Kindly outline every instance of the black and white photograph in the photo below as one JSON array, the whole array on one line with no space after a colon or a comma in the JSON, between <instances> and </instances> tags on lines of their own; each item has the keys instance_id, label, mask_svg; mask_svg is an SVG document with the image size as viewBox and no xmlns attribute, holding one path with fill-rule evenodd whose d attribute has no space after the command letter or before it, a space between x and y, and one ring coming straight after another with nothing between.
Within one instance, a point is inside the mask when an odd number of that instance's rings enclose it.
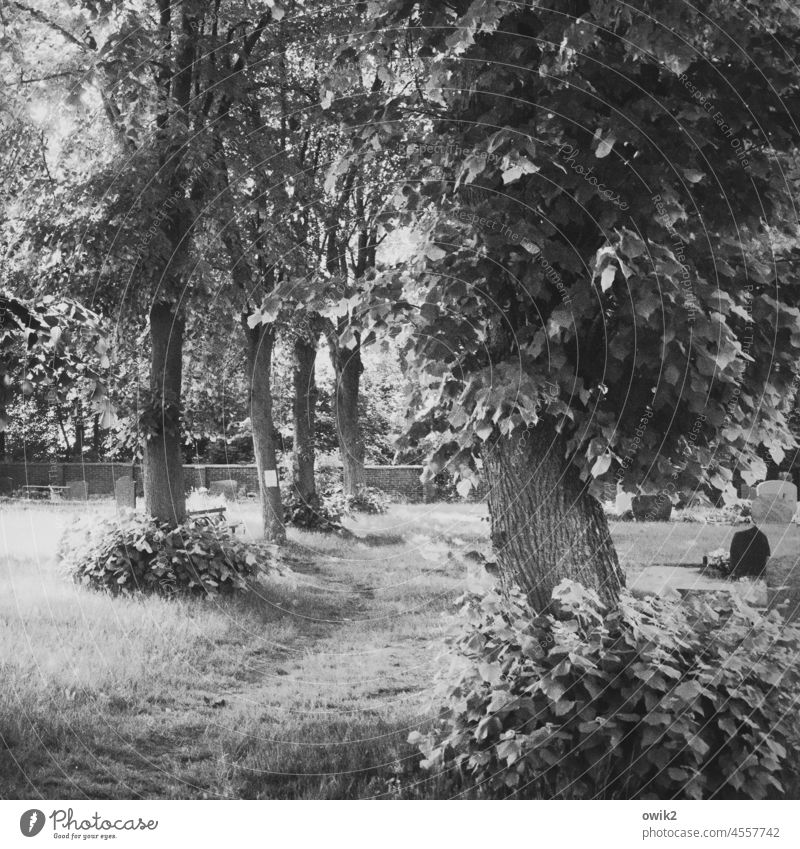
<instances>
[{"instance_id":1,"label":"black and white photograph","mask_svg":"<svg viewBox=\"0 0 800 849\"><path fill-rule=\"evenodd\" d=\"M0 846L31 846L28 840L114 840L118 846L295 846L526 845L800 846L800 4L795 0L76 0L0 0Z\"/></svg>"}]
</instances>

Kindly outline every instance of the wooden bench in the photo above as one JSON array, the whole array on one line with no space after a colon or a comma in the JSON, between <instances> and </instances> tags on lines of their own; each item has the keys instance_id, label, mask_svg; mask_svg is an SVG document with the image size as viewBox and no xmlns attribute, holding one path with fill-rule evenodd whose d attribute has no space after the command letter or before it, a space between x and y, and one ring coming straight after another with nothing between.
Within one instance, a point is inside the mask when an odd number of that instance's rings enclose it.
<instances>
[{"instance_id":1,"label":"wooden bench","mask_svg":"<svg viewBox=\"0 0 800 849\"><path fill-rule=\"evenodd\" d=\"M48 496L52 499L54 495L62 495L70 488L66 486L42 485L26 485L21 487L22 490L29 499L35 496L39 496L43 497Z\"/></svg>"},{"instance_id":2,"label":"wooden bench","mask_svg":"<svg viewBox=\"0 0 800 849\"><path fill-rule=\"evenodd\" d=\"M219 507L217 508L210 508L192 511L187 511L187 516L191 519L195 519L200 526L211 528L216 527L225 521L226 507ZM238 528L242 526L242 522L228 523L228 526L236 533Z\"/></svg>"}]
</instances>

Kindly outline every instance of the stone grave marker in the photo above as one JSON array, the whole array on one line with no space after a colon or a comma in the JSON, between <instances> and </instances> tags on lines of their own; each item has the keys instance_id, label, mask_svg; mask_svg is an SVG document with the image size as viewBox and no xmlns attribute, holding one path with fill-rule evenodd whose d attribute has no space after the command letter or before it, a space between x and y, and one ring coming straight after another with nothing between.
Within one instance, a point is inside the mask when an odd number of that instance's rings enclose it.
<instances>
[{"instance_id":1,"label":"stone grave marker","mask_svg":"<svg viewBox=\"0 0 800 849\"><path fill-rule=\"evenodd\" d=\"M734 534L730 548L730 575L735 578L746 577L761 577L771 553L767 536L754 525Z\"/></svg>"},{"instance_id":2,"label":"stone grave marker","mask_svg":"<svg viewBox=\"0 0 800 849\"><path fill-rule=\"evenodd\" d=\"M232 479L225 479L211 482L209 488L211 494L223 494L227 500L236 500L238 495L239 486L238 482Z\"/></svg>"},{"instance_id":3,"label":"stone grave marker","mask_svg":"<svg viewBox=\"0 0 800 849\"><path fill-rule=\"evenodd\" d=\"M136 503L135 483L131 477L127 476L119 477L115 482L115 496L116 504L118 509L126 508L131 509L135 509Z\"/></svg>"},{"instance_id":4,"label":"stone grave marker","mask_svg":"<svg viewBox=\"0 0 800 849\"><path fill-rule=\"evenodd\" d=\"M631 508L636 521L643 521L662 522L669 521L672 510L672 504L670 498L664 493L657 495L639 495L632 498Z\"/></svg>"},{"instance_id":5,"label":"stone grave marker","mask_svg":"<svg viewBox=\"0 0 800 849\"><path fill-rule=\"evenodd\" d=\"M82 480L78 481L68 481L66 484L66 498L70 500L87 500L88 496L88 486L86 482Z\"/></svg>"},{"instance_id":6,"label":"stone grave marker","mask_svg":"<svg viewBox=\"0 0 800 849\"><path fill-rule=\"evenodd\" d=\"M0 477L0 495L5 496L12 496L14 489L14 480L10 477Z\"/></svg>"},{"instance_id":7,"label":"stone grave marker","mask_svg":"<svg viewBox=\"0 0 800 849\"><path fill-rule=\"evenodd\" d=\"M758 525L767 524L789 524L792 520L797 509L797 488L792 482L780 480L773 480L763 482L757 486L757 493L752 502L751 509L753 522Z\"/></svg>"}]
</instances>

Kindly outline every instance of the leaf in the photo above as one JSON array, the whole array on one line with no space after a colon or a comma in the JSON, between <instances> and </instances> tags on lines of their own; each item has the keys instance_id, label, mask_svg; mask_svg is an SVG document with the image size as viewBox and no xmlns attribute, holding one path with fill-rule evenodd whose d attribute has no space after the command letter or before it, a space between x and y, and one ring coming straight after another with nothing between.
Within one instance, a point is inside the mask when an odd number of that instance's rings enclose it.
<instances>
[{"instance_id":1,"label":"leaf","mask_svg":"<svg viewBox=\"0 0 800 849\"><path fill-rule=\"evenodd\" d=\"M605 292L612 287L616 274L616 269L610 265L603 270L601 277L601 290Z\"/></svg>"},{"instance_id":2,"label":"leaf","mask_svg":"<svg viewBox=\"0 0 800 849\"><path fill-rule=\"evenodd\" d=\"M686 681L674 689L674 694L686 702L693 702L701 692L702 688L697 681Z\"/></svg>"},{"instance_id":3,"label":"leaf","mask_svg":"<svg viewBox=\"0 0 800 849\"><path fill-rule=\"evenodd\" d=\"M489 439L494 431L494 427L492 423L483 421L475 427L475 433L484 442Z\"/></svg>"},{"instance_id":4,"label":"leaf","mask_svg":"<svg viewBox=\"0 0 800 849\"><path fill-rule=\"evenodd\" d=\"M468 479L461 479L456 485L456 489L458 493L461 497L467 497L471 491L473 486L472 481Z\"/></svg>"},{"instance_id":5,"label":"leaf","mask_svg":"<svg viewBox=\"0 0 800 849\"><path fill-rule=\"evenodd\" d=\"M607 453L599 456L595 461L591 469L591 475L594 477L598 477L604 474L609 468L611 464L612 458L610 454Z\"/></svg>"},{"instance_id":6,"label":"leaf","mask_svg":"<svg viewBox=\"0 0 800 849\"><path fill-rule=\"evenodd\" d=\"M530 173L535 173L539 171L539 167L526 159L520 159L510 168L502 172L503 181L504 185L513 182L519 179L524 175Z\"/></svg>"},{"instance_id":7,"label":"leaf","mask_svg":"<svg viewBox=\"0 0 800 849\"><path fill-rule=\"evenodd\" d=\"M595 156L598 158L604 158L609 155L616 141L614 134L610 134L603 138L599 143L595 151Z\"/></svg>"},{"instance_id":8,"label":"leaf","mask_svg":"<svg viewBox=\"0 0 800 849\"><path fill-rule=\"evenodd\" d=\"M435 245L428 245L425 250L425 254L427 258L435 262L437 262L445 258L447 252Z\"/></svg>"},{"instance_id":9,"label":"leaf","mask_svg":"<svg viewBox=\"0 0 800 849\"><path fill-rule=\"evenodd\" d=\"M780 465L783 461L785 457L785 453L783 449L779 444L771 443L769 447L769 452L772 459L775 464Z\"/></svg>"},{"instance_id":10,"label":"leaf","mask_svg":"<svg viewBox=\"0 0 800 849\"><path fill-rule=\"evenodd\" d=\"M684 176L690 183L695 184L701 181L705 175L700 171L692 169L683 169L682 173Z\"/></svg>"}]
</instances>

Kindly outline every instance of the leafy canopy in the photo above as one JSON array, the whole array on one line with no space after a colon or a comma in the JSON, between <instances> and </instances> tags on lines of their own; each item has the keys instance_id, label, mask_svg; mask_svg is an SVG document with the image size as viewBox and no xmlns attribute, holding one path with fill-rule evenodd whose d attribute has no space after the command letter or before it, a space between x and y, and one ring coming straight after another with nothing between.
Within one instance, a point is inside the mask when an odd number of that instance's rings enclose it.
<instances>
[{"instance_id":1,"label":"leafy canopy","mask_svg":"<svg viewBox=\"0 0 800 849\"><path fill-rule=\"evenodd\" d=\"M468 476L483 442L549 418L564 436L565 455L599 491L599 481L615 479L646 490L704 482L731 494L734 469L749 483L765 476L757 448L767 446L776 461L793 445L783 407L800 344L800 291L796 279L797 114L800 80L796 59L800 21L783 2L678 4L589 2L381 4L371 32L354 37L351 47L362 63L381 63L392 45L417 51L420 82L411 92L385 99L379 119L361 132L370 145L391 145L403 120L423 111L435 132L421 130L406 189L405 218L426 233L420 258L391 278L418 305L405 333L418 388L411 439L437 430L442 447L434 458L434 469L448 460Z\"/></svg>"}]
</instances>

